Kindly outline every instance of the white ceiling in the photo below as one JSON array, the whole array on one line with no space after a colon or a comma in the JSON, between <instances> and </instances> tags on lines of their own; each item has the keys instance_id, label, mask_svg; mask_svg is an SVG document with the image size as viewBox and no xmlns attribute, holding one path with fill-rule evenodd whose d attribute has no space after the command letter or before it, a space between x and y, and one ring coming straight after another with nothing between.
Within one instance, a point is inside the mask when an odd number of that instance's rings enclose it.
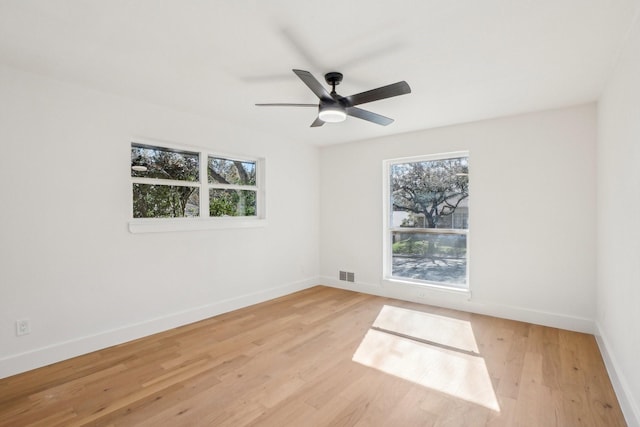
<instances>
[{"instance_id":1,"label":"white ceiling","mask_svg":"<svg viewBox=\"0 0 640 427\"><path fill-rule=\"evenodd\" d=\"M210 117L216 117L288 139L320 145L351 141L506 115L589 102L598 98L640 5L639 0L404 0L384 1L360 0L312 2L303 0L241 1L167 0L0 0L0 62L9 66ZM346 75L337 92L345 96L405 79L413 89L411 94L360 106L397 120L387 128L349 117L344 123L309 128L317 113L313 108L255 108L254 102L318 102L313 93L290 70L296 68L311 71L322 83L324 72L339 71Z\"/></svg>"}]
</instances>

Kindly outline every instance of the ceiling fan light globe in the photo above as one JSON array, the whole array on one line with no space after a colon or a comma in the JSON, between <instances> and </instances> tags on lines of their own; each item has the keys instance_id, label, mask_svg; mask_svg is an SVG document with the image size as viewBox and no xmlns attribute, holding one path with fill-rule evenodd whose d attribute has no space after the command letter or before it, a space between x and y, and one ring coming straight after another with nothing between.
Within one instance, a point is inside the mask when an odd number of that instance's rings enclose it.
<instances>
[{"instance_id":1,"label":"ceiling fan light globe","mask_svg":"<svg viewBox=\"0 0 640 427\"><path fill-rule=\"evenodd\" d=\"M341 109L337 108L324 108L320 110L318 117L323 121L330 123L336 123L341 122L345 120L347 115L345 111Z\"/></svg>"}]
</instances>

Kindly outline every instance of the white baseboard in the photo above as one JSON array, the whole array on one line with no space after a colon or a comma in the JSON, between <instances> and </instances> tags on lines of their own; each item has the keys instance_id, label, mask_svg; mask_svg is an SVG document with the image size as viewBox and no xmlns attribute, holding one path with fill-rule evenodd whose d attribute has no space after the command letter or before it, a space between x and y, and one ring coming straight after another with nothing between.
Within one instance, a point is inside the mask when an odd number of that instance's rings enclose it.
<instances>
[{"instance_id":1,"label":"white baseboard","mask_svg":"<svg viewBox=\"0 0 640 427\"><path fill-rule=\"evenodd\" d=\"M615 392L627 423L629 427L640 427L640 409L634 399L628 384L623 373L620 369L616 358L610 347L609 342L603 332L598 323L596 323L596 332L595 337L601 353Z\"/></svg>"},{"instance_id":2,"label":"white baseboard","mask_svg":"<svg viewBox=\"0 0 640 427\"><path fill-rule=\"evenodd\" d=\"M319 279L315 277L300 281L208 304L130 325L67 341L57 343L0 359L0 378L3 378L105 348L212 317L224 313L266 301L311 287L318 284Z\"/></svg>"},{"instance_id":3,"label":"white baseboard","mask_svg":"<svg viewBox=\"0 0 640 427\"><path fill-rule=\"evenodd\" d=\"M595 334L595 324L592 319L519 307L475 301L471 297L471 293L454 291L427 289L418 285L402 284L392 285L377 285L357 282L353 283L342 281L326 276L321 276L322 284L333 287L415 302L497 317L585 333Z\"/></svg>"}]
</instances>

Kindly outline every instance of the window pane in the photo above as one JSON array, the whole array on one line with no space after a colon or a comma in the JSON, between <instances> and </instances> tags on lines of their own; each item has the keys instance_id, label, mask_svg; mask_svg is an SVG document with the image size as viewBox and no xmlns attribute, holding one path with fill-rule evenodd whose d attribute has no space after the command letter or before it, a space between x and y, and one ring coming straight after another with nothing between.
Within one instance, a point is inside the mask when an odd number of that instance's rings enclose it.
<instances>
[{"instance_id":1,"label":"window pane","mask_svg":"<svg viewBox=\"0 0 640 427\"><path fill-rule=\"evenodd\" d=\"M391 215L391 221L392 227L461 229L468 229L468 164L467 157L454 158L397 164L391 166L390 189L392 210Z\"/></svg>"},{"instance_id":2,"label":"window pane","mask_svg":"<svg viewBox=\"0 0 640 427\"><path fill-rule=\"evenodd\" d=\"M231 160L221 158L209 157L208 162L208 182L211 183L241 185L256 185L256 162Z\"/></svg>"},{"instance_id":3,"label":"window pane","mask_svg":"<svg viewBox=\"0 0 640 427\"><path fill-rule=\"evenodd\" d=\"M158 185L137 184L133 183L133 214L134 218L182 217L195 217L199 216L199 192L197 187Z\"/></svg>"},{"instance_id":4,"label":"window pane","mask_svg":"<svg viewBox=\"0 0 640 427\"><path fill-rule=\"evenodd\" d=\"M210 216L214 217L225 216L256 216L256 192L248 190L211 189L209 190L210 200Z\"/></svg>"},{"instance_id":5,"label":"window pane","mask_svg":"<svg viewBox=\"0 0 640 427\"><path fill-rule=\"evenodd\" d=\"M195 182L199 181L199 157L198 153L178 151L162 148L132 144L131 153L131 176L136 177L177 180Z\"/></svg>"},{"instance_id":6,"label":"window pane","mask_svg":"<svg viewBox=\"0 0 640 427\"><path fill-rule=\"evenodd\" d=\"M466 252L467 244L467 236L463 234L417 233L392 232L392 276L460 286L466 288L467 264Z\"/></svg>"}]
</instances>

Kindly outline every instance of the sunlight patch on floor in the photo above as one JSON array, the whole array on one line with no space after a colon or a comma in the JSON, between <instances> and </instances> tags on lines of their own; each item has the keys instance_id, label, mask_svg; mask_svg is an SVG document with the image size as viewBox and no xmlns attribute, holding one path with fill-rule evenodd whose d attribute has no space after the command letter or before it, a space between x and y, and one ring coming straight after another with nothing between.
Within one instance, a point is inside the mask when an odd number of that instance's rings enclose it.
<instances>
[{"instance_id":1,"label":"sunlight patch on floor","mask_svg":"<svg viewBox=\"0 0 640 427\"><path fill-rule=\"evenodd\" d=\"M495 411L500 409L484 359L478 355L468 353L478 349L474 339L463 331L471 330L471 325L464 321L437 316L415 311L385 306L373 326L384 329L381 325L391 326L390 318L397 322L403 319L407 320L407 327L401 326L399 322L391 333L375 329L369 330L355 353L352 360L358 363L415 383L485 407ZM460 351L453 348L453 343L461 343ZM460 337L451 336L457 331L462 331ZM469 328L463 327L461 323L467 323ZM433 341L433 343L422 342L421 340ZM404 335L400 337L392 332ZM418 340L406 336L415 336ZM435 338L443 341L441 344ZM447 325L448 319L452 323Z\"/></svg>"},{"instance_id":2,"label":"sunlight patch on floor","mask_svg":"<svg viewBox=\"0 0 640 427\"><path fill-rule=\"evenodd\" d=\"M372 327L412 337L421 340L433 342L445 346L469 352L479 353L471 325L468 321L402 308L385 305L382 309L374 322Z\"/></svg>"}]
</instances>

